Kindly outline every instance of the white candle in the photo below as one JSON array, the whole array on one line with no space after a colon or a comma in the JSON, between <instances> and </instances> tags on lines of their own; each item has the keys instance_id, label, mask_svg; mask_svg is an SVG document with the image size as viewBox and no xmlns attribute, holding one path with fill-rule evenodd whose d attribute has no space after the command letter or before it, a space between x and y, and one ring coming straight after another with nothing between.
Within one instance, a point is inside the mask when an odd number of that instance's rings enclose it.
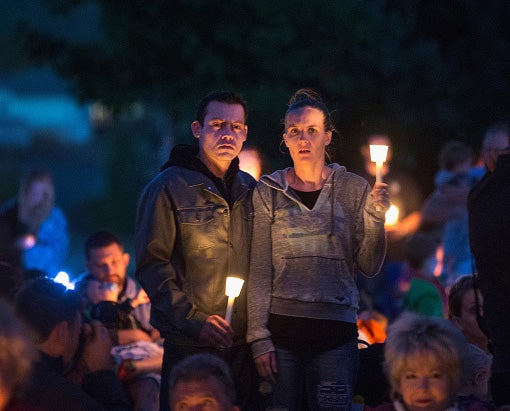
<instances>
[{"instance_id":1,"label":"white candle","mask_svg":"<svg viewBox=\"0 0 510 411\"><path fill-rule=\"evenodd\" d=\"M387 155L388 147L387 145L369 145L370 149L371 161L376 162L376 183L380 183L383 181L382 172L383 164L386 160ZM381 211L381 207L376 205L376 211Z\"/></svg>"},{"instance_id":2,"label":"white candle","mask_svg":"<svg viewBox=\"0 0 510 411\"><path fill-rule=\"evenodd\" d=\"M386 145L370 145L370 149L371 161L376 162L376 182L379 183L383 181L382 174L383 163L386 161L388 146Z\"/></svg>"},{"instance_id":3,"label":"white candle","mask_svg":"<svg viewBox=\"0 0 510 411\"><path fill-rule=\"evenodd\" d=\"M234 277L227 277L226 282L226 294L228 297L227 309L226 312L225 319L230 325L232 313L234 301L236 297L238 297L244 284L244 280L240 278Z\"/></svg>"}]
</instances>

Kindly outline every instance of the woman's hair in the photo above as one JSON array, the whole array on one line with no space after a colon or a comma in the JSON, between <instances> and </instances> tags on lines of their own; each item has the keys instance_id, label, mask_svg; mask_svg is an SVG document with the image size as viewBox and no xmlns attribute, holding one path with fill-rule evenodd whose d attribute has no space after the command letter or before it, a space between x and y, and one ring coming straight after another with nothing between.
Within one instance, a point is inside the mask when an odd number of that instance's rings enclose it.
<instances>
[{"instance_id":1,"label":"woman's hair","mask_svg":"<svg viewBox=\"0 0 510 411\"><path fill-rule=\"evenodd\" d=\"M474 290L474 279L473 275L465 275L458 278L450 288L448 295L448 317L450 320L454 317L460 317L461 315L463 299L466 293Z\"/></svg>"},{"instance_id":2,"label":"woman's hair","mask_svg":"<svg viewBox=\"0 0 510 411\"><path fill-rule=\"evenodd\" d=\"M325 131L336 132L329 110L322 100L321 96L316 92L310 89L303 88L296 91L290 99L288 108L285 114L285 118L291 111L305 107L311 107L315 108L319 110L323 113L324 117L324 123Z\"/></svg>"},{"instance_id":3,"label":"woman's hair","mask_svg":"<svg viewBox=\"0 0 510 411\"><path fill-rule=\"evenodd\" d=\"M462 357L467 346L467 342L459 329L454 326L451 322L443 318L427 316L406 312L398 317L389 327L385 344L385 356L384 365L391 387L395 393L398 389L401 377L409 366L419 358L429 358L444 367L445 372L451 380L455 391L459 388L461 382L462 366Z\"/></svg>"},{"instance_id":4,"label":"woman's hair","mask_svg":"<svg viewBox=\"0 0 510 411\"><path fill-rule=\"evenodd\" d=\"M28 330L16 316L12 307L0 299L0 381L11 394L22 387L29 375L31 368L32 361L36 358L36 351L29 334Z\"/></svg>"}]
</instances>

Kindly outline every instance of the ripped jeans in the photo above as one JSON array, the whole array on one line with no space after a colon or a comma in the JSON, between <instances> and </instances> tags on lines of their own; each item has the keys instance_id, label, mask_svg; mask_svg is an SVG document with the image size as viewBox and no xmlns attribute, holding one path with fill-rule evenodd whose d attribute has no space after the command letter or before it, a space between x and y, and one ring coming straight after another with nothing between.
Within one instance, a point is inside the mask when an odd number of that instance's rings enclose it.
<instances>
[{"instance_id":1,"label":"ripped jeans","mask_svg":"<svg viewBox=\"0 0 510 411\"><path fill-rule=\"evenodd\" d=\"M276 384L272 385L272 391L264 396L265 410L312 411L326 410L331 411L346 411L350 410L359 363L357 339L354 339L333 350L323 351L316 351L311 349L293 350L276 348L276 356L278 371Z\"/></svg>"}]
</instances>

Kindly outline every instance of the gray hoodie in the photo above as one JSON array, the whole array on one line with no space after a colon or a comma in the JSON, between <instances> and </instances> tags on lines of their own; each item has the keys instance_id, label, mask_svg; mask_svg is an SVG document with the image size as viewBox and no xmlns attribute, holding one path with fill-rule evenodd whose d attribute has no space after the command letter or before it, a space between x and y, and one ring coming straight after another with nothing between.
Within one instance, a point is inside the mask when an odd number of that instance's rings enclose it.
<instances>
[{"instance_id":1,"label":"gray hoodie","mask_svg":"<svg viewBox=\"0 0 510 411\"><path fill-rule=\"evenodd\" d=\"M370 194L371 188L367 181L337 164L330 164L333 171L326 181L313 209L308 209L289 186L285 178L288 169L277 171L261 178L253 194L254 217L249 279L248 284L248 342L252 343L254 357L274 350L267 327L269 313L287 316L355 322L359 299L355 278L357 270L369 277L378 273L383 262L386 248L383 211L375 211Z\"/></svg>"}]
</instances>

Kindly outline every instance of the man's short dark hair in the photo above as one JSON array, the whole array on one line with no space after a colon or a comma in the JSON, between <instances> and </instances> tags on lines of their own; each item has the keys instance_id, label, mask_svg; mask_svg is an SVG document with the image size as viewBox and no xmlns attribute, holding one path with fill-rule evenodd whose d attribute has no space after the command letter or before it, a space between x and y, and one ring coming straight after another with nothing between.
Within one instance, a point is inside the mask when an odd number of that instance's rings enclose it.
<instances>
[{"instance_id":1,"label":"man's short dark hair","mask_svg":"<svg viewBox=\"0 0 510 411\"><path fill-rule=\"evenodd\" d=\"M121 247L123 247L121 242L119 238L114 234L108 231L99 231L89 236L85 242L85 254L88 261L90 254L90 250L100 248L106 247L112 244L117 244Z\"/></svg>"},{"instance_id":2,"label":"man's short dark hair","mask_svg":"<svg viewBox=\"0 0 510 411\"><path fill-rule=\"evenodd\" d=\"M214 91L204 97L199 103L196 116L196 120L203 126L205 117L207 113L207 107L210 102L215 101L228 104L238 104L242 106L244 111L244 120L246 123L247 117L247 105L242 96L236 93L229 91Z\"/></svg>"},{"instance_id":3,"label":"man's short dark hair","mask_svg":"<svg viewBox=\"0 0 510 411\"><path fill-rule=\"evenodd\" d=\"M172 393L179 382L202 381L211 377L216 378L224 389L228 399L234 404L236 399L235 388L228 365L220 358L212 354L201 353L189 356L178 362L172 370L170 375L169 386L169 390L170 398L172 398Z\"/></svg>"},{"instance_id":4,"label":"man's short dark hair","mask_svg":"<svg viewBox=\"0 0 510 411\"><path fill-rule=\"evenodd\" d=\"M65 321L71 324L74 322L77 313L81 312L82 304L80 297L75 291L66 289L66 287L46 278L33 280L27 283L20 289L16 295L14 304L16 312L21 320L25 322L36 334L36 343L41 343L47 340L55 326L61 322Z\"/></svg>"}]
</instances>

